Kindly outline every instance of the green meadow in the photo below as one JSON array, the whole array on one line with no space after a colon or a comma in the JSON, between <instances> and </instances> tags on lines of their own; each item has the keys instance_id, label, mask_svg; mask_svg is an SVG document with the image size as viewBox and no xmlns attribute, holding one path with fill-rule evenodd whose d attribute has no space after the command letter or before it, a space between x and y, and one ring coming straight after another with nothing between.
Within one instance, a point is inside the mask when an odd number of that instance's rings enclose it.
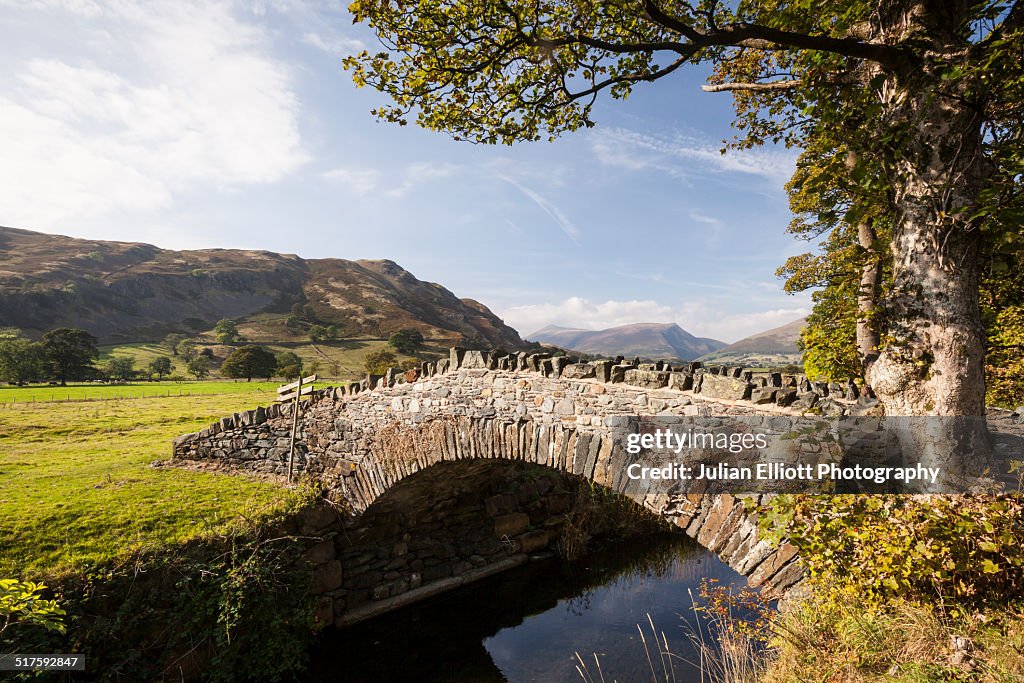
<instances>
[{"instance_id":1,"label":"green meadow","mask_svg":"<svg viewBox=\"0 0 1024 683\"><path fill-rule=\"evenodd\" d=\"M20 391L18 403L0 403L0 577L58 579L148 549L156 549L227 531L244 517L256 522L290 504L298 494L273 483L236 476L192 471L174 467L152 467L152 462L169 459L173 437L200 429L222 416L268 403L276 383L211 383L191 384L192 395L125 399L114 399L118 391L142 392L150 387L70 387L60 391L88 393L108 391L107 401L27 402L21 398L37 389L0 390L2 398ZM150 388L155 392L169 389L166 383Z\"/></svg>"},{"instance_id":2,"label":"green meadow","mask_svg":"<svg viewBox=\"0 0 1024 683\"><path fill-rule=\"evenodd\" d=\"M69 385L65 387L46 385L31 385L23 387L0 386L0 404L20 405L26 403L108 400L123 399L193 397L217 395L257 395L252 399L260 401L271 401L276 389L282 382L274 381L270 382L256 381L251 382L228 380L224 381L176 382L169 381L116 384L89 383Z\"/></svg>"}]
</instances>

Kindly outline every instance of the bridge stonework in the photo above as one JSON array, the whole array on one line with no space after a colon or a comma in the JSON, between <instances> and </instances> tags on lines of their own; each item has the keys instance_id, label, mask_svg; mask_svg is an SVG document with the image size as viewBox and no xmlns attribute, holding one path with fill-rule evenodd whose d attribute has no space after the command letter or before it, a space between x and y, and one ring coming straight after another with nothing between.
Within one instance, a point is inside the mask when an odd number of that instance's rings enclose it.
<instances>
[{"instance_id":1,"label":"bridge stonework","mask_svg":"<svg viewBox=\"0 0 1024 683\"><path fill-rule=\"evenodd\" d=\"M758 537L756 518L745 506L744 497L759 501L759 495L703 494L692 489L652 492L650 482L626 477L627 454L616 436L632 415L762 416L791 415L823 399L802 377L756 377L739 369L719 368L712 372L695 364L573 363L566 359L523 354L503 355L453 349L449 358L403 374L392 370L387 375L314 392L301 409L293 466L298 475L316 479L356 516L366 511L393 486L440 462L493 460L533 463L588 479L629 498L682 529L756 586L780 597L802 582L805 572L792 545L773 546ZM276 405L226 417L202 431L177 438L173 447L173 461L202 468L278 476L287 474L292 405ZM327 538L306 554L314 566L314 591L319 597L321 617L342 625L354 619L342 580L347 571L340 541L332 541L331 516L312 517L307 530ZM394 568L373 591L374 600L395 600L407 592L430 593L422 574L388 557ZM499 516L494 518L495 534L506 541L509 557L546 544L523 525L511 525ZM829 410L846 411L850 403L831 400ZM855 398L840 387L837 392L846 399ZM487 572L474 566L468 573L483 575Z\"/></svg>"}]
</instances>

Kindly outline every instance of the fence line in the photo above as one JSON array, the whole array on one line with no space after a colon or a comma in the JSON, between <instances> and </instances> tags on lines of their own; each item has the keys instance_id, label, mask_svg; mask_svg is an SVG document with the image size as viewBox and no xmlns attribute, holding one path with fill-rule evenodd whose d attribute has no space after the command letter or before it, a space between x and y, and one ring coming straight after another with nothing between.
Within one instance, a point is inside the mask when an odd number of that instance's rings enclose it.
<instances>
[{"instance_id":1,"label":"fence line","mask_svg":"<svg viewBox=\"0 0 1024 683\"><path fill-rule=\"evenodd\" d=\"M220 396L267 393L260 390L252 392L198 392L179 390L176 394L170 390L166 393L151 394L147 392L140 392L136 395L129 391L127 395L101 396L89 398L86 392L82 397L72 398L70 394L63 398L54 398L57 394L52 392L49 399L39 399L35 395L29 400L18 401L17 397L7 400L0 397L0 406L11 406L41 403L43 404L60 403L97 402L119 400L132 400L162 398Z\"/></svg>"}]
</instances>

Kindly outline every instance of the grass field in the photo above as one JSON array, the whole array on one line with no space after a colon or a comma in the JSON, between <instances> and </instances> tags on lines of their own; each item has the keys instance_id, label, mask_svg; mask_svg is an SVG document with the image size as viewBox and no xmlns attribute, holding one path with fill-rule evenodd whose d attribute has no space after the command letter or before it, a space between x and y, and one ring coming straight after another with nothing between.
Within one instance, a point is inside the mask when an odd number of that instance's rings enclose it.
<instances>
[{"instance_id":1,"label":"grass field","mask_svg":"<svg viewBox=\"0 0 1024 683\"><path fill-rule=\"evenodd\" d=\"M91 566L121 557L141 548L157 548L225 530L240 521L240 512L255 521L290 503L297 494L279 486L242 477L150 466L153 461L169 458L173 437L202 428L221 416L268 403L268 395L255 393L256 384L239 383L237 392L218 395L93 402L19 404L0 406L0 577L54 578L87 571Z\"/></svg>"},{"instance_id":2,"label":"grass field","mask_svg":"<svg viewBox=\"0 0 1024 683\"><path fill-rule=\"evenodd\" d=\"M281 382L251 382L227 380L223 381L181 382L148 382L125 384L76 384L65 387L45 385L31 385L23 387L0 386L0 404L19 404L37 402L55 402L130 399L161 397L165 398L233 394L257 394L256 400L269 403Z\"/></svg>"}]
</instances>

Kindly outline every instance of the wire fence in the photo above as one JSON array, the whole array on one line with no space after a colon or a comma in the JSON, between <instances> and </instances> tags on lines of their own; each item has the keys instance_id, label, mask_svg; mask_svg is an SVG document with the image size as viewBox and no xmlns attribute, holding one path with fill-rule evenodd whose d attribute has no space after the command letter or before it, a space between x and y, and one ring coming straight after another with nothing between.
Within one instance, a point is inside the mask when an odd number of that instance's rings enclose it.
<instances>
[{"instance_id":1,"label":"wire fence","mask_svg":"<svg viewBox=\"0 0 1024 683\"><path fill-rule=\"evenodd\" d=\"M56 392L41 395L37 393L26 397L0 397L0 405L8 406L41 403L59 403L122 400L131 400L159 398L195 397L220 395L225 396L237 394L242 392L203 392L188 390L180 390L176 392L171 389L164 392L148 392L142 391L111 394L104 392L99 395L89 396L87 391L81 395L69 394L62 395ZM266 392L252 392L256 393L268 393Z\"/></svg>"},{"instance_id":2,"label":"wire fence","mask_svg":"<svg viewBox=\"0 0 1024 683\"><path fill-rule=\"evenodd\" d=\"M0 391L0 406L8 407L19 405L42 403L65 403L168 398L218 396L229 396L242 394L263 395L269 397L274 395L274 389L256 387L251 391L204 391L200 389L187 389L179 387L163 389L151 388L140 388L136 390L114 391L94 390L91 396L88 390L71 392L55 389L49 392L36 389L21 396L17 396L15 391ZM321 386L327 386L323 383L317 383Z\"/></svg>"}]
</instances>

